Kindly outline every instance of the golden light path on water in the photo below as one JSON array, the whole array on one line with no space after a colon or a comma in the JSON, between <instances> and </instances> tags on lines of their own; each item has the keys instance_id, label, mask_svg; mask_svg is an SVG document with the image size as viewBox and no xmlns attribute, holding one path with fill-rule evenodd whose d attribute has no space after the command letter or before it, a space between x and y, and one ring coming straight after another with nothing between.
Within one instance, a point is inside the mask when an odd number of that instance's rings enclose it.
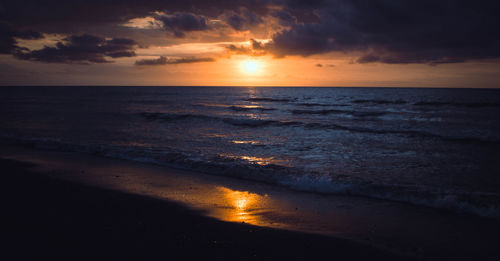
<instances>
[{"instance_id":1,"label":"golden light path on water","mask_svg":"<svg viewBox=\"0 0 500 261\"><path fill-rule=\"evenodd\" d=\"M251 140L233 140L232 143L239 144L248 144L255 145L260 143L259 141Z\"/></svg>"}]
</instances>

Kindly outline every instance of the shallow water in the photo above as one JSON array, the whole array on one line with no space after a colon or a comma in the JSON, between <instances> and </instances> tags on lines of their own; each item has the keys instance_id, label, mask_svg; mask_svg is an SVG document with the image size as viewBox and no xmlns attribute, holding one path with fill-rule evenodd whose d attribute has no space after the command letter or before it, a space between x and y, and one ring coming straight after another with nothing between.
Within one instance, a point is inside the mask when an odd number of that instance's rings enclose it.
<instances>
[{"instance_id":1,"label":"shallow water","mask_svg":"<svg viewBox=\"0 0 500 261\"><path fill-rule=\"evenodd\" d=\"M0 91L2 98L0 117L2 121L0 128L2 141L56 150L75 151L158 164L258 181L305 191L361 195L474 213L487 216L500 217L500 182L498 154L500 147L500 90L446 89L368 88L244 88L212 87L3 87Z\"/></svg>"}]
</instances>

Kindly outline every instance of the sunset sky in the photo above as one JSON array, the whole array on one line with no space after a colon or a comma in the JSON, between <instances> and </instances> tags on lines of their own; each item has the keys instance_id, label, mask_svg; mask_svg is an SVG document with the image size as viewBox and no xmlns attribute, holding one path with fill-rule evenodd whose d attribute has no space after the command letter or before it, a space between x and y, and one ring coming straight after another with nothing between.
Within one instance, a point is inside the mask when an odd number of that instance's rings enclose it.
<instances>
[{"instance_id":1,"label":"sunset sky","mask_svg":"<svg viewBox=\"0 0 500 261\"><path fill-rule=\"evenodd\" d=\"M0 85L177 85L240 86L383 86L500 88L500 20L498 14L500 4L496 1L480 1L320 0L309 1L293 0L233 0L211 1L190 0L176 1L146 0L87 0L65 1L5 0L0 5Z\"/></svg>"}]
</instances>

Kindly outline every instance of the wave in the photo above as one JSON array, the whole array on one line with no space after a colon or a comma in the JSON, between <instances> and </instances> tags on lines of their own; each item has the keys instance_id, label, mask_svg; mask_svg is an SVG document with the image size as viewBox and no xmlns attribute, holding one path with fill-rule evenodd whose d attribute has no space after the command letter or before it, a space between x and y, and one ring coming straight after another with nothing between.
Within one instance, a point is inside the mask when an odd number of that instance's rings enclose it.
<instances>
[{"instance_id":1,"label":"wave","mask_svg":"<svg viewBox=\"0 0 500 261\"><path fill-rule=\"evenodd\" d=\"M229 106L228 108L231 110L239 112L242 111L258 111L262 112L267 111L272 111L276 110L275 108L257 107L239 106Z\"/></svg>"},{"instance_id":2,"label":"wave","mask_svg":"<svg viewBox=\"0 0 500 261\"><path fill-rule=\"evenodd\" d=\"M412 105L419 106L429 106L438 107L443 106L462 107L474 108L491 107L500 107L500 102L444 102L434 101L426 102L420 101L422 102L417 102Z\"/></svg>"},{"instance_id":3,"label":"wave","mask_svg":"<svg viewBox=\"0 0 500 261\"><path fill-rule=\"evenodd\" d=\"M188 114L190 113L182 114L163 113L155 112L144 112L140 115L147 119L154 120L164 120L166 121L179 120L191 118L208 119L214 118L213 117L205 115L195 114Z\"/></svg>"},{"instance_id":4,"label":"wave","mask_svg":"<svg viewBox=\"0 0 500 261\"><path fill-rule=\"evenodd\" d=\"M197 119L217 121L239 127L250 127L254 128L259 127L266 127L270 126L281 127L291 126L308 128L340 130L358 133L378 134L381 135L388 134L403 135L411 137L424 138L432 138L444 140L452 142L470 143L493 144L500 144L500 141L480 138L481 137L460 137L448 136L424 131L418 130L396 129L380 129L342 125L334 123L309 123L298 121L285 121L266 119L234 118L221 117L195 114L179 114L161 113L145 112L140 114L147 119L152 120L175 121L189 119Z\"/></svg>"},{"instance_id":5,"label":"wave","mask_svg":"<svg viewBox=\"0 0 500 261\"><path fill-rule=\"evenodd\" d=\"M245 101L262 102L288 102L295 101L296 99L278 98L272 98L260 97L256 97L254 98L248 98L243 100Z\"/></svg>"},{"instance_id":6,"label":"wave","mask_svg":"<svg viewBox=\"0 0 500 261\"><path fill-rule=\"evenodd\" d=\"M323 110L291 110L292 114L305 114L318 115L339 114L347 114L358 117L373 117L380 116L386 114L386 112L374 111L354 111L346 110L330 109L327 109Z\"/></svg>"},{"instance_id":7,"label":"wave","mask_svg":"<svg viewBox=\"0 0 500 261\"><path fill-rule=\"evenodd\" d=\"M303 125L303 123L294 121L285 121L271 120L261 119L239 118L233 118L212 116L196 114L181 114L159 113L145 112L140 114L147 119L154 120L174 121L178 120L191 119L201 119L218 121L235 126L252 127L260 127L273 125L274 126L282 126L299 125Z\"/></svg>"},{"instance_id":8,"label":"wave","mask_svg":"<svg viewBox=\"0 0 500 261\"><path fill-rule=\"evenodd\" d=\"M314 128L327 128L338 129L348 131L361 133L382 134L393 134L404 135L412 137L430 138L434 138L453 142L470 143L493 144L500 144L500 141L493 140L489 140L475 137L458 137L448 136L417 130L403 130L399 129L395 130L387 129L375 129L360 127L347 126L336 124L322 124L313 123L309 124L306 124L306 126Z\"/></svg>"},{"instance_id":9,"label":"wave","mask_svg":"<svg viewBox=\"0 0 500 261\"><path fill-rule=\"evenodd\" d=\"M280 184L295 190L310 192L317 192L325 194L335 194L359 196L378 199L387 200L440 209L444 209L462 213L468 213L486 217L500 219L500 194L484 192L473 192L460 190L446 189L442 189L434 187L414 185L396 184L378 184L365 181L337 181L336 177L332 177L325 175L303 175L281 181Z\"/></svg>"},{"instance_id":10,"label":"wave","mask_svg":"<svg viewBox=\"0 0 500 261\"><path fill-rule=\"evenodd\" d=\"M166 101L164 100L129 100L128 103L142 104L149 105L162 105L166 104Z\"/></svg>"},{"instance_id":11,"label":"wave","mask_svg":"<svg viewBox=\"0 0 500 261\"><path fill-rule=\"evenodd\" d=\"M242 119L226 118L222 118L222 122L236 126L256 127L262 126L266 126L274 124L275 125L280 122L278 122L273 120L269 120L249 119Z\"/></svg>"},{"instance_id":12,"label":"wave","mask_svg":"<svg viewBox=\"0 0 500 261\"><path fill-rule=\"evenodd\" d=\"M387 112L375 111L353 111L352 114L353 116L360 117L374 117L381 116L387 114Z\"/></svg>"},{"instance_id":13,"label":"wave","mask_svg":"<svg viewBox=\"0 0 500 261\"><path fill-rule=\"evenodd\" d=\"M388 104L397 105L406 104L407 102L403 100L386 100L368 99L358 99L351 102L356 103L363 103L380 104Z\"/></svg>"},{"instance_id":14,"label":"wave","mask_svg":"<svg viewBox=\"0 0 500 261\"><path fill-rule=\"evenodd\" d=\"M284 187L294 190L315 193L349 195L395 201L473 214L500 219L500 195L495 193L463 191L456 189L443 190L435 187L399 184L382 184L343 175L325 174L314 172L307 172L300 168L283 166L274 164L262 165L234 157L214 156L208 156L202 159L199 155L192 155L188 152L175 150L168 148L135 147L131 146L105 145L94 146L65 143L55 139L18 139L10 137L0 137L0 143L48 150L77 152L112 158L116 158L145 163L149 163L200 172L206 174L224 176L266 183Z\"/></svg>"},{"instance_id":15,"label":"wave","mask_svg":"<svg viewBox=\"0 0 500 261\"><path fill-rule=\"evenodd\" d=\"M351 106L347 104L331 104L313 103L295 103L294 105L298 106L313 107L325 107L340 106L344 107L345 106Z\"/></svg>"},{"instance_id":16,"label":"wave","mask_svg":"<svg viewBox=\"0 0 500 261\"><path fill-rule=\"evenodd\" d=\"M319 115L336 114L349 114L353 112L345 110L330 109L326 109L324 110L291 110L292 114L315 114Z\"/></svg>"}]
</instances>

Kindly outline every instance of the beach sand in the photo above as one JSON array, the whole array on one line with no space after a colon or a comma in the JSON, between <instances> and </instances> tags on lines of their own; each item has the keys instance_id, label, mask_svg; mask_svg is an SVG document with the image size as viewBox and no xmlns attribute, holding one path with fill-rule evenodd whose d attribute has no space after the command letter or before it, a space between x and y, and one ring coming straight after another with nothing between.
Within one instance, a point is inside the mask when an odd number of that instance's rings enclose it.
<instances>
[{"instance_id":1,"label":"beach sand","mask_svg":"<svg viewBox=\"0 0 500 261\"><path fill-rule=\"evenodd\" d=\"M500 224L497 220L392 202L354 197L323 195L297 192L242 180L206 175L151 165L71 153L45 151L5 146L0 154L2 173L2 203L8 221L3 223L2 234L9 243L3 247L18 260L45 257L60 259L145 259L193 260L198 259L232 259L245 260L280 259L403 260L412 259L435 260L498 260L500 250L496 247Z\"/></svg>"}]
</instances>

